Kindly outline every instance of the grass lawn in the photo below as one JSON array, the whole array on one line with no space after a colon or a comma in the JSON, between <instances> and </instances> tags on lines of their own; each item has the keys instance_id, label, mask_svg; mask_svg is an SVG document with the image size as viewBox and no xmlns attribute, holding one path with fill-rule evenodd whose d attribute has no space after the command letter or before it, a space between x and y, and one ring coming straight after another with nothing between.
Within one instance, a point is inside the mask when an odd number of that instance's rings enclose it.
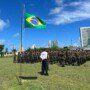
<instances>
[{"instance_id":1,"label":"grass lawn","mask_svg":"<svg viewBox=\"0 0 90 90\"><path fill-rule=\"evenodd\" d=\"M61 67L56 64L50 65L49 66L50 70L49 71L49 76L41 76L38 72L42 71L41 70L41 63L31 64L22 64L22 75L25 76L33 76L37 75L38 77L37 79L33 80L26 80L22 79L22 85L19 85L18 81L17 76L19 76L19 71L20 65L17 63L13 63L13 59L12 57L8 57L6 58L0 58L0 90L90 90L90 61L89 61L86 63L80 66L71 66Z\"/></svg>"}]
</instances>

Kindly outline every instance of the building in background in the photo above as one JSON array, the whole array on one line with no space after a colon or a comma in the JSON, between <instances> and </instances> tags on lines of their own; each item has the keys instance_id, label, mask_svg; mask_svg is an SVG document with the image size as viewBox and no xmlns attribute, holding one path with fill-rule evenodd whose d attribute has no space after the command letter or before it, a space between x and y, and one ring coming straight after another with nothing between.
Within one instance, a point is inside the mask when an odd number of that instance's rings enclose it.
<instances>
[{"instance_id":1,"label":"building in background","mask_svg":"<svg viewBox=\"0 0 90 90\"><path fill-rule=\"evenodd\" d=\"M48 46L49 48L53 47L53 41L49 40L48 42Z\"/></svg>"},{"instance_id":2,"label":"building in background","mask_svg":"<svg viewBox=\"0 0 90 90\"><path fill-rule=\"evenodd\" d=\"M38 48L34 43L31 48L31 49L35 49Z\"/></svg>"},{"instance_id":3,"label":"building in background","mask_svg":"<svg viewBox=\"0 0 90 90\"><path fill-rule=\"evenodd\" d=\"M59 41L55 40L53 42L53 47L58 47L58 42Z\"/></svg>"},{"instance_id":4,"label":"building in background","mask_svg":"<svg viewBox=\"0 0 90 90\"><path fill-rule=\"evenodd\" d=\"M58 47L58 41L56 40L49 40L48 45L49 48L56 47Z\"/></svg>"},{"instance_id":5,"label":"building in background","mask_svg":"<svg viewBox=\"0 0 90 90\"><path fill-rule=\"evenodd\" d=\"M81 45L84 50L90 50L90 27L82 27L80 28L81 40Z\"/></svg>"}]
</instances>

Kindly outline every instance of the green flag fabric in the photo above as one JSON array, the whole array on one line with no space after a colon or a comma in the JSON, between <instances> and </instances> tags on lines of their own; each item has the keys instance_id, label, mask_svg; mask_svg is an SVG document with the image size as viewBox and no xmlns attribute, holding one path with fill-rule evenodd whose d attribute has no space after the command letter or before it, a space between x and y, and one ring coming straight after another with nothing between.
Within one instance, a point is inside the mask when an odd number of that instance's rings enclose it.
<instances>
[{"instance_id":1,"label":"green flag fabric","mask_svg":"<svg viewBox=\"0 0 90 90\"><path fill-rule=\"evenodd\" d=\"M39 17L35 17L37 16L31 14L25 13L24 18L25 22L23 23L25 24L24 27L27 28L46 28L46 22L45 22L41 19Z\"/></svg>"}]
</instances>

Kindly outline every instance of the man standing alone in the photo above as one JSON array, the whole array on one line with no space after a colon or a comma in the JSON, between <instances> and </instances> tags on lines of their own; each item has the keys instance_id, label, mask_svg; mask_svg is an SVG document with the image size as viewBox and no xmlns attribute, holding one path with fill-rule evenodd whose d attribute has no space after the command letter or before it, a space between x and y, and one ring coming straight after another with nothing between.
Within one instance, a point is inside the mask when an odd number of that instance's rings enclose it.
<instances>
[{"instance_id":1,"label":"man standing alone","mask_svg":"<svg viewBox=\"0 0 90 90\"><path fill-rule=\"evenodd\" d=\"M47 75L48 77L48 54L45 50L40 54L40 58L42 59L42 70L41 74L43 75Z\"/></svg>"}]
</instances>

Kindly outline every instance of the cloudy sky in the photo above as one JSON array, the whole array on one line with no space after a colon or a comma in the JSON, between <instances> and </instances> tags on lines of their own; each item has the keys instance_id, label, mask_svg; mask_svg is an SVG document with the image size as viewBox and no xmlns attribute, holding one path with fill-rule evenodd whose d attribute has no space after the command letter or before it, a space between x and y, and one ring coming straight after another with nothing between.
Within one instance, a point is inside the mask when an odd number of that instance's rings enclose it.
<instances>
[{"instance_id":1,"label":"cloudy sky","mask_svg":"<svg viewBox=\"0 0 90 90\"><path fill-rule=\"evenodd\" d=\"M0 44L3 44L11 50L14 44L17 50L18 49L20 45L20 34L21 22L22 8L22 4L25 4L25 12L33 14L41 18L46 21L47 25L47 26L46 30L42 29L34 29L30 28L26 29L23 30L23 47L26 48L30 47L34 44L37 44L35 45L45 47L48 45L48 41L51 40L58 40L59 46L67 46L73 44L71 45L75 45L73 46L80 45L79 39L80 41L80 35L79 28L81 27L85 27L90 26L90 0L1 0L0 3Z\"/></svg>"}]
</instances>

